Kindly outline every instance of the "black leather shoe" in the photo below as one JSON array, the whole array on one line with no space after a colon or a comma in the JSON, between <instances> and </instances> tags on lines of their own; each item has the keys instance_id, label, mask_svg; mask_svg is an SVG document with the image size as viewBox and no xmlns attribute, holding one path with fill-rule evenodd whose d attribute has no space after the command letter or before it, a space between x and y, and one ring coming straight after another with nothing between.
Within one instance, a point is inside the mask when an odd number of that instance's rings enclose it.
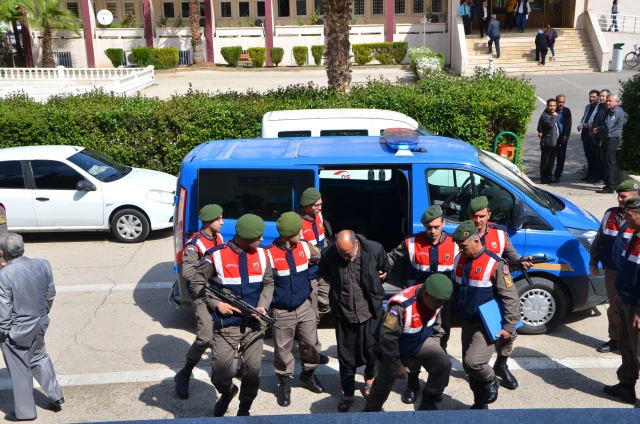
<instances>
[{"instance_id":1,"label":"black leather shoe","mask_svg":"<svg viewBox=\"0 0 640 424\"><path fill-rule=\"evenodd\" d=\"M419 383L419 373L408 373L408 380L407 387L405 391L401 397L401 401L406 404L411 404L415 403L420 388Z\"/></svg>"},{"instance_id":2,"label":"black leather shoe","mask_svg":"<svg viewBox=\"0 0 640 424\"><path fill-rule=\"evenodd\" d=\"M634 404L636 403L637 399L635 391L635 385L627 384L623 383L619 383L612 386L605 386L603 389L604 393L614 397L618 398L627 403Z\"/></svg>"},{"instance_id":3,"label":"black leather shoe","mask_svg":"<svg viewBox=\"0 0 640 424\"><path fill-rule=\"evenodd\" d=\"M552 177L548 180L552 183L559 183L559 179L554 177Z\"/></svg>"},{"instance_id":4,"label":"black leather shoe","mask_svg":"<svg viewBox=\"0 0 640 424\"><path fill-rule=\"evenodd\" d=\"M179 398L184 399L188 399L189 395L189 386L190 382L191 372L185 372L185 370L181 370L176 374L174 378L176 394L177 394Z\"/></svg>"},{"instance_id":5,"label":"black leather shoe","mask_svg":"<svg viewBox=\"0 0 640 424\"><path fill-rule=\"evenodd\" d=\"M221 395L215 405L214 410L214 417L222 417L226 412L232 399L237 395L239 390L235 384L228 395Z\"/></svg>"},{"instance_id":6,"label":"black leather shoe","mask_svg":"<svg viewBox=\"0 0 640 424\"><path fill-rule=\"evenodd\" d=\"M486 404L490 404L496 401L498 397L499 386L499 382L497 378L494 378L494 380L484 386L483 403Z\"/></svg>"},{"instance_id":7,"label":"black leather shoe","mask_svg":"<svg viewBox=\"0 0 640 424\"><path fill-rule=\"evenodd\" d=\"M440 409L437 406L435 401L429 396L425 394L422 399L421 403L418 409L420 411L429 411L436 410Z\"/></svg>"},{"instance_id":8,"label":"black leather shoe","mask_svg":"<svg viewBox=\"0 0 640 424\"><path fill-rule=\"evenodd\" d=\"M586 177L581 178L580 181L587 181L593 178L589 176L584 176Z\"/></svg>"},{"instance_id":9,"label":"black leather shoe","mask_svg":"<svg viewBox=\"0 0 640 424\"><path fill-rule=\"evenodd\" d=\"M324 365L329 363L329 357L325 356L327 355L319 354L319 364L320 364Z\"/></svg>"},{"instance_id":10,"label":"black leather shoe","mask_svg":"<svg viewBox=\"0 0 640 424\"><path fill-rule=\"evenodd\" d=\"M14 422L25 421L34 421L38 418L36 417L28 419L21 419L17 418L14 414L10 413L9 413L5 415L4 419L8 421Z\"/></svg>"},{"instance_id":11,"label":"black leather shoe","mask_svg":"<svg viewBox=\"0 0 640 424\"><path fill-rule=\"evenodd\" d=\"M302 371L299 378L302 386L315 393L324 393L324 388L315 375L312 370L311 372L306 371Z\"/></svg>"},{"instance_id":12,"label":"black leather shoe","mask_svg":"<svg viewBox=\"0 0 640 424\"><path fill-rule=\"evenodd\" d=\"M611 194L615 192L613 189L608 188L604 188L600 190L595 191L597 192L595 193L602 194Z\"/></svg>"},{"instance_id":13,"label":"black leather shoe","mask_svg":"<svg viewBox=\"0 0 640 424\"><path fill-rule=\"evenodd\" d=\"M474 403L470 408L470 410L484 410L488 409L488 405L481 403Z\"/></svg>"},{"instance_id":14,"label":"black leather shoe","mask_svg":"<svg viewBox=\"0 0 640 424\"><path fill-rule=\"evenodd\" d=\"M239 407L237 414L237 416L250 416L250 409L252 405L252 400L251 402L241 401Z\"/></svg>"},{"instance_id":15,"label":"black leather shoe","mask_svg":"<svg viewBox=\"0 0 640 424\"><path fill-rule=\"evenodd\" d=\"M59 412L62 410L62 406L61 405L65 402L64 398L60 398L62 399L55 401L49 400L48 406L51 411L55 412Z\"/></svg>"},{"instance_id":16,"label":"black leather shoe","mask_svg":"<svg viewBox=\"0 0 640 424\"><path fill-rule=\"evenodd\" d=\"M609 341L605 343L596 349L598 352L603 353L608 353L613 351L618 350L617 344L617 340L609 340Z\"/></svg>"},{"instance_id":17,"label":"black leather shoe","mask_svg":"<svg viewBox=\"0 0 640 424\"><path fill-rule=\"evenodd\" d=\"M514 390L518 387L518 383L516 379L509 370L507 365L494 365L493 369L496 375L501 378L502 386L510 390Z\"/></svg>"},{"instance_id":18,"label":"black leather shoe","mask_svg":"<svg viewBox=\"0 0 640 424\"><path fill-rule=\"evenodd\" d=\"M288 407L291 402L290 394L291 395L290 376L278 376L277 401L278 405L282 407Z\"/></svg>"}]
</instances>

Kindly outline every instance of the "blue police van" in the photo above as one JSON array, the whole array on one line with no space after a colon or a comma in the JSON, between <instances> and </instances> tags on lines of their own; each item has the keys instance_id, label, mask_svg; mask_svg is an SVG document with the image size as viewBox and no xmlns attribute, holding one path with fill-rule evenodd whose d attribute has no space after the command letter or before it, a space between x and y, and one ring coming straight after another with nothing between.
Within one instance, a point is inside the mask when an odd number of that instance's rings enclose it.
<instances>
[{"instance_id":1,"label":"blue police van","mask_svg":"<svg viewBox=\"0 0 640 424\"><path fill-rule=\"evenodd\" d=\"M224 207L222 235L226 241L233 237L236 220L246 212L261 216L266 223L265 244L277 237L275 222L283 212L299 210L299 199L305 188L317 187L323 195L323 217L330 222L334 232L350 229L380 243L389 251L398 245L406 236L424 230L419 218L427 207L437 203L444 209L447 231L451 234L459 223L467 219L467 206L472 198L482 195L489 196L493 222L507 227L514 246L522 256L548 256L553 262L535 265L529 272L531 284L521 275L513 274L521 298L523 326L519 331L528 335L547 332L562 321L566 312L584 310L604 302L606 297L603 273L597 276L589 273L589 249L600 223L593 215L568 201L533 185L508 169L490 155L462 141L438 136L419 136L413 131L398 132L389 131L382 137L325 137L225 140L206 142L193 149L182 161L175 198L174 239L176 258L184 243L201 225L197 216L199 209L206 204L215 203ZM189 293L176 265L178 279L168 297L174 306L190 308ZM389 284L385 285L388 297L404 285L402 272L395 269Z\"/></svg>"}]
</instances>

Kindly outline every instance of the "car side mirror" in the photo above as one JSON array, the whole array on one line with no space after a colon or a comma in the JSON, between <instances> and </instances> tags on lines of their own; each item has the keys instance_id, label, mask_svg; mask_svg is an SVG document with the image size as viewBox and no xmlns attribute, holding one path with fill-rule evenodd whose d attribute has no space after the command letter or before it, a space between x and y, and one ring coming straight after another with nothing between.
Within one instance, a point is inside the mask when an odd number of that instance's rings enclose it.
<instances>
[{"instance_id":1,"label":"car side mirror","mask_svg":"<svg viewBox=\"0 0 640 424\"><path fill-rule=\"evenodd\" d=\"M516 198L514 202L514 206L512 212L511 227L517 230L521 230L525 223L526 223L527 217L525 209L525 203L520 198Z\"/></svg>"},{"instance_id":2,"label":"car side mirror","mask_svg":"<svg viewBox=\"0 0 640 424\"><path fill-rule=\"evenodd\" d=\"M76 190L79 191L96 191L96 186L93 184L85 180L80 180L76 185Z\"/></svg>"}]
</instances>

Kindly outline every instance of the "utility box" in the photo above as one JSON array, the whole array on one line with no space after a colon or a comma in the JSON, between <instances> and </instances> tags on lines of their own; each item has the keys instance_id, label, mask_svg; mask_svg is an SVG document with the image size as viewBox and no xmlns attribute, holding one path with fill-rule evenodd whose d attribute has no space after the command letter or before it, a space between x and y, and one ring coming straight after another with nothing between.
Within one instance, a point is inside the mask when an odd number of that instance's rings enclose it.
<instances>
[{"instance_id":1,"label":"utility box","mask_svg":"<svg viewBox=\"0 0 640 424\"><path fill-rule=\"evenodd\" d=\"M623 62L624 56L622 48L624 45L624 43L614 43L614 46L612 62L612 72L620 72L623 68Z\"/></svg>"}]
</instances>

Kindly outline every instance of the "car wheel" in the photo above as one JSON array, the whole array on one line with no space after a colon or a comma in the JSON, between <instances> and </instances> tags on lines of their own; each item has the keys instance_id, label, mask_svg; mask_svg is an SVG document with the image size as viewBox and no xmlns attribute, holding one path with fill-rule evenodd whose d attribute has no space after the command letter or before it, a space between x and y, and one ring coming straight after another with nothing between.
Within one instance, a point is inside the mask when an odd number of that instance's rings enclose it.
<instances>
[{"instance_id":1,"label":"car wheel","mask_svg":"<svg viewBox=\"0 0 640 424\"><path fill-rule=\"evenodd\" d=\"M117 212L113 217L111 221L111 231L117 241L124 243L138 243L144 241L147 237L150 231L150 225L148 219L140 211L133 209L124 209Z\"/></svg>"},{"instance_id":2,"label":"car wheel","mask_svg":"<svg viewBox=\"0 0 640 424\"><path fill-rule=\"evenodd\" d=\"M521 314L524 325L517 331L522 334L543 334L548 332L560 323L566 314L567 305L567 301L564 293L560 287L549 280L538 277L532 277L532 286L524 278L516 283L516 287L520 298Z\"/></svg>"}]
</instances>

